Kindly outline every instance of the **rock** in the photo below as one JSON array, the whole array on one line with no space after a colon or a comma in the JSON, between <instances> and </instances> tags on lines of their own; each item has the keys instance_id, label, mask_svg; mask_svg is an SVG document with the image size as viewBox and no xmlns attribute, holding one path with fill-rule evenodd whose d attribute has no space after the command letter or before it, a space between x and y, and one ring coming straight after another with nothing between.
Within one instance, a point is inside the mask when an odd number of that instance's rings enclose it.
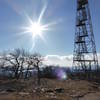
<instances>
[{"instance_id":1,"label":"rock","mask_svg":"<svg viewBox=\"0 0 100 100\"><path fill-rule=\"evenodd\" d=\"M45 89L43 88L40 90L43 92L45 92Z\"/></svg>"},{"instance_id":2,"label":"rock","mask_svg":"<svg viewBox=\"0 0 100 100\"><path fill-rule=\"evenodd\" d=\"M58 88L54 90L56 91L54 92L59 93L64 93L64 89L62 88Z\"/></svg>"},{"instance_id":3,"label":"rock","mask_svg":"<svg viewBox=\"0 0 100 100\"><path fill-rule=\"evenodd\" d=\"M9 93L5 91L1 91L0 94L4 94Z\"/></svg>"},{"instance_id":4,"label":"rock","mask_svg":"<svg viewBox=\"0 0 100 100\"><path fill-rule=\"evenodd\" d=\"M33 90L34 93L36 93L36 90Z\"/></svg>"},{"instance_id":5,"label":"rock","mask_svg":"<svg viewBox=\"0 0 100 100\"><path fill-rule=\"evenodd\" d=\"M54 94L56 93L52 93L54 92L48 94L45 96L52 100L54 99L54 100L58 97Z\"/></svg>"},{"instance_id":6,"label":"rock","mask_svg":"<svg viewBox=\"0 0 100 100\"><path fill-rule=\"evenodd\" d=\"M81 95L73 94L75 95L69 95L73 98L81 98L85 95Z\"/></svg>"},{"instance_id":7,"label":"rock","mask_svg":"<svg viewBox=\"0 0 100 100\"><path fill-rule=\"evenodd\" d=\"M15 92L15 90L13 89L7 89L6 92Z\"/></svg>"},{"instance_id":8,"label":"rock","mask_svg":"<svg viewBox=\"0 0 100 100\"><path fill-rule=\"evenodd\" d=\"M51 93L54 91L52 90L48 90L45 92Z\"/></svg>"}]
</instances>

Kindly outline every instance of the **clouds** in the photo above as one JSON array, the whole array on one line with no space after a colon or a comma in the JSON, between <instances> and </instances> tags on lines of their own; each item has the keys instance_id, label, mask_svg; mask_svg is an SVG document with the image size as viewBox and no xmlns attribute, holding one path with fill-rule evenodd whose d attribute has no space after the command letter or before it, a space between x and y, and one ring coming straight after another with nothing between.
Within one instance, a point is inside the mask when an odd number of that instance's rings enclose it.
<instances>
[{"instance_id":1,"label":"clouds","mask_svg":"<svg viewBox=\"0 0 100 100\"><path fill-rule=\"evenodd\" d=\"M71 55L66 56L52 55L49 55L45 56L44 64L49 65L53 65L66 66L72 66L72 62L73 56Z\"/></svg>"},{"instance_id":2,"label":"clouds","mask_svg":"<svg viewBox=\"0 0 100 100\"><path fill-rule=\"evenodd\" d=\"M100 64L100 53L97 54L98 58L99 66Z\"/></svg>"},{"instance_id":3,"label":"clouds","mask_svg":"<svg viewBox=\"0 0 100 100\"><path fill-rule=\"evenodd\" d=\"M62 56L56 55L47 55L47 57L46 55L43 63L47 65L56 65L68 67L71 67L73 62L73 55ZM100 65L100 53L96 54L98 55L98 61ZM87 59L91 59L91 55L89 56L88 57Z\"/></svg>"}]
</instances>

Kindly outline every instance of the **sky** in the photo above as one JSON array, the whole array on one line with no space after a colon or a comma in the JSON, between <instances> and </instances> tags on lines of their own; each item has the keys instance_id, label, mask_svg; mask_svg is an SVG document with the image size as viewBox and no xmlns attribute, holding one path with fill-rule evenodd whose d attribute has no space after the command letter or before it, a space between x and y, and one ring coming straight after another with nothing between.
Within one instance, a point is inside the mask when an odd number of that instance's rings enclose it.
<instances>
[{"instance_id":1,"label":"sky","mask_svg":"<svg viewBox=\"0 0 100 100\"><path fill-rule=\"evenodd\" d=\"M23 48L29 51L34 52L38 52L46 57L50 61L47 63L53 63L58 62L56 63L63 66L66 65L71 65L72 61L72 57L74 46L75 23L76 11L76 0L0 0L0 51L9 50L11 50L17 48ZM95 38L97 50L98 54L100 51L99 43L100 41L100 32L99 34L100 27L99 29L100 23L100 12L99 14L100 8L100 0L89 0L89 3L91 12L93 27ZM30 33L24 34L22 34L25 30L22 28L29 25L29 21L28 18L29 18L34 21L37 21L40 16L40 15L44 8L45 8L41 20L41 24L45 25L50 24L48 27L48 30L44 31L43 32L43 40L42 38L38 36L34 39L28 34Z\"/></svg>"}]
</instances>

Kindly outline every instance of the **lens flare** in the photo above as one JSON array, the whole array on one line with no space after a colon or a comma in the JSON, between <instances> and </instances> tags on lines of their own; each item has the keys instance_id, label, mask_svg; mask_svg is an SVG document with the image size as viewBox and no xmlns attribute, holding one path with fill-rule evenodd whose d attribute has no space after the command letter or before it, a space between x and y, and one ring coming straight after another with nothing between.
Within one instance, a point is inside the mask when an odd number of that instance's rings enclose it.
<instances>
[{"instance_id":1,"label":"lens flare","mask_svg":"<svg viewBox=\"0 0 100 100\"><path fill-rule=\"evenodd\" d=\"M67 79L67 75L65 71L62 69L60 68L55 71L58 79L61 80L66 80Z\"/></svg>"}]
</instances>

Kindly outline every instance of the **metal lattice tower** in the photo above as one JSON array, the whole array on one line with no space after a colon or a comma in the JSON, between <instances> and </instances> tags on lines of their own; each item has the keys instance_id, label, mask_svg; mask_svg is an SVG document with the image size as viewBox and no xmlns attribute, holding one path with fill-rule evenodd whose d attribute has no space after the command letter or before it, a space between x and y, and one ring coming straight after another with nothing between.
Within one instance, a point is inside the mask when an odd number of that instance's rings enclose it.
<instances>
[{"instance_id":1,"label":"metal lattice tower","mask_svg":"<svg viewBox=\"0 0 100 100\"><path fill-rule=\"evenodd\" d=\"M97 56L96 49L95 41L93 31L91 18L90 13L89 7L88 0L77 0L77 5L76 20L76 28L75 33L74 48L73 66L75 70L76 69L78 72L79 70L88 71L88 70L91 71L93 69L97 70L98 68L98 60Z\"/></svg>"}]
</instances>

